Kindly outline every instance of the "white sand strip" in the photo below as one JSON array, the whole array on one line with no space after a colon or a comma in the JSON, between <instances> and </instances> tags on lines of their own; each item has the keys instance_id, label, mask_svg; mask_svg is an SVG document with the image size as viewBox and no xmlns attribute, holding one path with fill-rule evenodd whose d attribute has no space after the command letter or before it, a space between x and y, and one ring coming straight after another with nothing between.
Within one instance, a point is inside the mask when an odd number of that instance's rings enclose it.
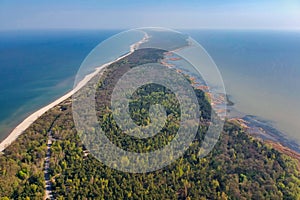
<instances>
[{"instance_id":1,"label":"white sand strip","mask_svg":"<svg viewBox=\"0 0 300 200\"><path fill-rule=\"evenodd\" d=\"M0 152L1 152L14 141L16 140L18 136L22 134L30 125L42 115L49 110L55 106L59 104L70 97L80 89L86 84L96 75L104 68L115 62L116 62L131 54L143 43L148 41L149 37L147 33L146 32L144 38L140 41L131 45L130 47L130 51L129 53L124 55L113 61L96 68L96 70L92 73L84 77L84 79L78 83L76 87L72 90L63 96L46 106L40 109L32 114L19 124L0 144Z\"/></svg>"}]
</instances>

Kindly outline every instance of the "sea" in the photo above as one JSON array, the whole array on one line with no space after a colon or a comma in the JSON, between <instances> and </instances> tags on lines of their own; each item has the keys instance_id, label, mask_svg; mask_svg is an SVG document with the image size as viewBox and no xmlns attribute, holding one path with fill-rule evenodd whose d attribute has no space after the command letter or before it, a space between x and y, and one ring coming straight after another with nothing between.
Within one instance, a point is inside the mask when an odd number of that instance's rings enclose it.
<instances>
[{"instance_id":1,"label":"sea","mask_svg":"<svg viewBox=\"0 0 300 200\"><path fill-rule=\"evenodd\" d=\"M216 64L222 75L226 91L230 98L234 103L234 110L239 112L228 113L230 115L235 116L247 115L275 128L288 137L290 141L300 144L300 43L300 31L284 30L286 31L272 30L204 30L200 31L190 31L189 34L206 49Z\"/></svg>"},{"instance_id":2,"label":"sea","mask_svg":"<svg viewBox=\"0 0 300 200\"><path fill-rule=\"evenodd\" d=\"M258 30L180 30L189 35L203 46L216 64L222 76L227 94L234 105L229 115L233 116L250 116L267 124L285 135L290 140L300 145L300 105L300 31ZM120 32L120 30L50 30L36 31L0 31L0 141L4 139L15 126L36 110L48 104L72 89L76 74L85 58L99 43ZM129 50L129 46L133 43L134 39L132 38L124 42L124 53Z\"/></svg>"}]
</instances>

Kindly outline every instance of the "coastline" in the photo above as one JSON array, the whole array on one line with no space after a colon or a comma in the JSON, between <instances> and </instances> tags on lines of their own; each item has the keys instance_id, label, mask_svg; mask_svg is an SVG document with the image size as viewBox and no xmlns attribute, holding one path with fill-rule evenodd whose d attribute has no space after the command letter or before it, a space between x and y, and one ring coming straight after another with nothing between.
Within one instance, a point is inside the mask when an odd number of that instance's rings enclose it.
<instances>
[{"instance_id":1,"label":"coastline","mask_svg":"<svg viewBox=\"0 0 300 200\"><path fill-rule=\"evenodd\" d=\"M236 109L235 102L231 100L231 94L226 94L226 96L218 98L217 104L212 105L219 114L223 113L225 111L218 109L218 104L224 102L227 104L226 115L227 120L232 121L237 121L241 127L246 128L248 133L253 136L257 138L261 139L269 143L273 142L275 144L279 144L289 149L299 155L300 155L300 144L296 141L289 137L288 134L273 125L272 122L259 116L252 115L246 114L248 113L243 113ZM161 63L166 66L171 68L176 67L176 61L181 59L176 57L176 52L184 48L188 48L192 44L189 44L183 47L174 50L167 53ZM206 92L210 96L209 88L204 84L200 84L196 87ZM300 163L300 161L298 155L298 159ZM173 52L175 55L172 55Z\"/></svg>"},{"instance_id":2,"label":"coastline","mask_svg":"<svg viewBox=\"0 0 300 200\"><path fill-rule=\"evenodd\" d=\"M144 37L139 41L131 45L130 44L130 49L128 53L125 54L110 62L106 63L99 67L96 67L94 72L85 76L73 89L61 97L47 105L41 108L30 115L26 118L12 130L10 134L0 143L0 152L2 152L18 138L24 131L42 115L52 108L69 98L75 93L79 90L85 85L104 68L130 55L142 44L146 42L147 42L150 37L147 33L143 31L144 35Z\"/></svg>"},{"instance_id":3,"label":"coastline","mask_svg":"<svg viewBox=\"0 0 300 200\"><path fill-rule=\"evenodd\" d=\"M236 117L227 116L228 121L234 121L239 124L242 128L246 129L249 134L256 138L262 139L266 144L270 144L276 149L295 158L299 161L299 167L300 165L300 146L296 144L291 140L287 138L285 134L275 129L272 125L261 122L259 119L255 119L255 116L250 116L244 113L240 116ZM33 123L42 115L49 110L72 96L75 93L79 90L90 81L93 77L99 73L106 67L126 57L131 54L140 47L140 45L147 42L151 36L149 36L146 32L142 31L144 33L144 37L139 41L130 45L130 49L129 52L122 55L116 59L110 62L106 63L99 67L96 67L94 72L85 76L73 89L65 94L61 97L31 114L15 127L10 133L4 140L0 142L0 152L1 152L12 143ZM183 47L173 50L168 53L166 53L165 58L160 62L168 67L176 67L167 61L175 61L180 59L172 56L172 54L181 49L190 46L188 45ZM234 102L230 101L229 97L227 96L219 100L222 102L226 100L228 108L234 108ZM199 89L207 92L208 90L206 86L198 85ZM219 114L223 112L221 109ZM227 109L228 111L231 109Z\"/></svg>"},{"instance_id":4,"label":"coastline","mask_svg":"<svg viewBox=\"0 0 300 200\"><path fill-rule=\"evenodd\" d=\"M235 104L230 98L227 93L225 97L221 97L217 99L217 104L212 105L218 114L221 114L225 111L218 108L218 104L222 104L224 101L227 105L227 115L226 117L229 122L235 123L245 130L250 135L258 139L271 146L275 149L284 154L288 155L294 159L298 161L298 168L300 171L300 145L291 139L287 137L287 135L282 132L278 130L270 124L264 121L260 120L260 118L256 116L247 115L246 113L242 113L234 108ZM177 51L175 50L165 53L164 59L160 62L167 67L172 68L176 68L176 64L169 62L172 61L176 61L181 59L172 53ZM210 96L209 88L205 85L198 84L196 87L202 90ZM230 116L232 111L239 115L237 116ZM195 80L192 76L192 79L195 83ZM180 71L182 70L176 69Z\"/></svg>"},{"instance_id":5,"label":"coastline","mask_svg":"<svg viewBox=\"0 0 300 200\"><path fill-rule=\"evenodd\" d=\"M297 167L300 172L300 149L299 145L290 139L287 138L287 136L270 125L262 122L254 116L245 115L244 117L234 117L228 118L229 122L237 124L243 129L250 135L255 138L260 140L265 144L269 145L273 148L282 153L289 156L297 161Z\"/></svg>"},{"instance_id":6,"label":"coastline","mask_svg":"<svg viewBox=\"0 0 300 200\"><path fill-rule=\"evenodd\" d=\"M246 129L249 134L255 137L260 138L265 141L271 141L275 143L279 143L284 146L300 154L300 148L299 144L290 138L283 132L277 129L273 126L267 121L263 121L260 117L244 114L246 115L235 117L233 116L228 118L229 121L234 121L240 124L240 126Z\"/></svg>"}]
</instances>

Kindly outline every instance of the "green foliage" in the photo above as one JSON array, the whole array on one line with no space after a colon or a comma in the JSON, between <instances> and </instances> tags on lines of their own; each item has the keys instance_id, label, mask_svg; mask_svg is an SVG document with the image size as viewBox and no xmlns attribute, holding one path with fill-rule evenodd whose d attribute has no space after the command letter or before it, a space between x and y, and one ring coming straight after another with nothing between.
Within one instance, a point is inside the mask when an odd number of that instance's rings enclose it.
<instances>
[{"instance_id":1,"label":"green foliage","mask_svg":"<svg viewBox=\"0 0 300 200\"><path fill-rule=\"evenodd\" d=\"M110 168L95 159L85 148L81 142L73 122L70 99L62 103L64 109L60 110L58 105L39 119L0 156L0 198L5 199L42 199L44 195L44 184L43 167L46 149L47 133L51 126L55 140L51 148L50 171L53 192L55 199L295 199L299 199L300 189L300 175L295 163L291 158L267 146L259 140L251 137L235 124L226 122L223 132L213 151L203 159L196 158L210 118L211 109L203 91L195 90L201 110L201 122L196 139L182 157L172 164L160 170L151 173L137 174L124 173ZM132 56L109 67L104 77L97 86L96 102L97 116L111 141L123 148L139 152L147 152L165 145L171 140L178 129L178 121L181 114L174 94L166 89L157 85L151 84L139 89L132 98L130 111L132 117L137 124L146 125L150 123L148 113L149 105L157 103L163 104L167 112L168 120L164 128L158 136L149 141L143 140L133 140L125 135L115 124L109 105L109 99L111 90L120 76L133 66L136 61L140 64L159 60L162 56L162 51L147 50L152 51L150 56L146 56L144 51L139 51ZM122 162L127 163L128 157L121 157ZM117 70L120 66L122 61L122 70Z\"/></svg>"},{"instance_id":2,"label":"green foliage","mask_svg":"<svg viewBox=\"0 0 300 200\"><path fill-rule=\"evenodd\" d=\"M43 167L44 165L44 160L46 153L46 134L51 125L58 113L58 108L54 108L42 116L34 123L14 142L4 151L3 155L0 155L0 198L5 199L24 199L28 198L33 199L43 199L45 191Z\"/></svg>"}]
</instances>

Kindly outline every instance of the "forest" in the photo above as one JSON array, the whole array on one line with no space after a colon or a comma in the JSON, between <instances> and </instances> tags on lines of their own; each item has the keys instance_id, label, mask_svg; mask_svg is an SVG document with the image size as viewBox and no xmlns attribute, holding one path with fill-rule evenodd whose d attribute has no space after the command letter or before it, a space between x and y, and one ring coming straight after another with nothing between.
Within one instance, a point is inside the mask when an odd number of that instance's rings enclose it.
<instances>
[{"instance_id":1,"label":"forest","mask_svg":"<svg viewBox=\"0 0 300 200\"><path fill-rule=\"evenodd\" d=\"M0 199L43 199L45 191L44 173L43 169L47 146L47 133L50 131L55 139L51 147L50 174L53 195L55 199L181 199L293 199L300 199L300 174L295 160L273 148L260 139L249 135L245 129L236 123L226 121L223 131L213 151L203 158L198 158L198 154L210 120L212 109L204 92L198 89L194 89L199 105L201 115L197 134L195 139L183 156L167 167L153 172L143 173L126 173L111 168L98 161L84 146L74 124L71 98L45 113L24 132L21 136L0 155ZM130 105L130 114L135 123L139 125L147 125L152 122L149 117L149 106L158 103L163 105L167 114L167 119L164 127L157 135L148 139L137 139L127 135L119 128L113 118L110 101L112 91L119 78L130 69L138 65L159 62L163 57L164 51L152 49L144 49L136 51L129 56L107 67L96 86L86 85L96 89L96 109L99 122L106 135L115 145L126 150L136 152L149 152L163 147L173 139L178 129L181 114L176 96L168 88L155 84L149 84L139 88L132 97Z\"/></svg>"}]
</instances>

